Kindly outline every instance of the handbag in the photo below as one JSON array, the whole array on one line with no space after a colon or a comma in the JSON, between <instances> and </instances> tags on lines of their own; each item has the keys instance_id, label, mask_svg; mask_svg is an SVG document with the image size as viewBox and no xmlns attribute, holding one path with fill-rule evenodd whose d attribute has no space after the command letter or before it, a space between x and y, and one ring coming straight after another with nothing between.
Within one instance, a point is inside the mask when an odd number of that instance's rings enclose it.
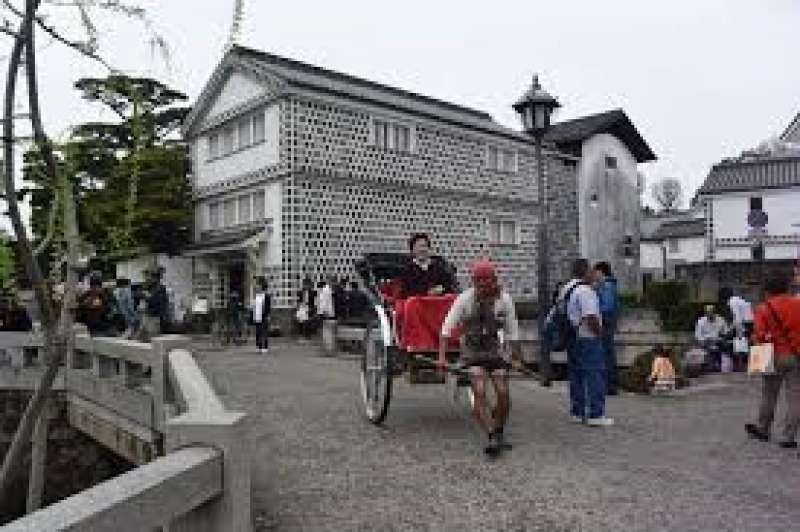
<instances>
[{"instance_id":1,"label":"handbag","mask_svg":"<svg viewBox=\"0 0 800 532\"><path fill-rule=\"evenodd\" d=\"M747 354L749 351L749 343L746 337L740 336L733 339L733 349L734 353L740 353Z\"/></svg>"},{"instance_id":2,"label":"handbag","mask_svg":"<svg viewBox=\"0 0 800 532\"><path fill-rule=\"evenodd\" d=\"M767 375L775 373L774 354L774 347L772 343L763 343L765 344L753 345L750 349L750 354L748 362L748 374L758 374Z\"/></svg>"}]
</instances>

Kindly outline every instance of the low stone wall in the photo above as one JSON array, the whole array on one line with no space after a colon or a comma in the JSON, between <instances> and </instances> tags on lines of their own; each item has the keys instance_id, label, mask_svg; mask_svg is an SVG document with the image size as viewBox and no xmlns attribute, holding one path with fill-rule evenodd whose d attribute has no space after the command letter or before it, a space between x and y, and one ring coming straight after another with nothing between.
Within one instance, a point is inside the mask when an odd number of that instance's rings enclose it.
<instances>
[{"instance_id":1,"label":"low stone wall","mask_svg":"<svg viewBox=\"0 0 800 532\"><path fill-rule=\"evenodd\" d=\"M48 429L47 461L45 467L45 485L43 497L43 506L51 504L132 469L132 465L70 426L67 419L67 406L63 392L56 392L50 401L50 418ZM4 457L32 392L22 390L0 390L0 458ZM30 466L30 455L28 452L22 471L14 483L19 489L11 489L9 504L0 508L0 525L24 515Z\"/></svg>"}]
</instances>

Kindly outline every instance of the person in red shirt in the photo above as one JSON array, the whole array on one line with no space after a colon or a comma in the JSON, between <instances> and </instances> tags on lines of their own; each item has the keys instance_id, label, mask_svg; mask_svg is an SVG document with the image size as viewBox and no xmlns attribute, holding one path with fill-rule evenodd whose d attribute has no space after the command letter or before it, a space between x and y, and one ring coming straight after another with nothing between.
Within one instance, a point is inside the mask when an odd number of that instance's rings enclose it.
<instances>
[{"instance_id":1,"label":"person in red shirt","mask_svg":"<svg viewBox=\"0 0 800 532\"><path fill-rule=\"evenodd\" d=\"M789 293L791 280L788 275L778 275L767 280L765 284L766 300L757 308L754 318L755 331L753 337L754 343L772 343L774 347L775 361L775 373L763 376L762 398L757 423L745 424L745 430L750 436L761 441L769 441L771 427L781 386L785 385L786 389L787 412L782 439L778 444L783 448L793 449L798 447L796 438L800 422L800 298L794 297Z\"/></svg>"}]
</instances>

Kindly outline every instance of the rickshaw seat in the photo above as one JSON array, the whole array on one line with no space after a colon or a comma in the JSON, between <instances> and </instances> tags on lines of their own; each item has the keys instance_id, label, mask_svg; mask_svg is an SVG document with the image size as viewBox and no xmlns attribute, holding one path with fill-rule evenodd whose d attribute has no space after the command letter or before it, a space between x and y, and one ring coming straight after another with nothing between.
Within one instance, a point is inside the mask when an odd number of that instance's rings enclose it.
<instances>
[{"instance_id":1,"label":"rickshaw seat","mask_svg":"<svg viewBox=\"0 0 800 532\"><path fill-rule=\"evenodd\" d=\"M439 296L415 296L394 301L395 317L395 327L398 335L399 347L409 352L438 352L441 328L447 314L457 296L452 293ZM447 350L458 349L459 344L458 339L460 335L455 330Z\"/></svg>"}]
</instances>

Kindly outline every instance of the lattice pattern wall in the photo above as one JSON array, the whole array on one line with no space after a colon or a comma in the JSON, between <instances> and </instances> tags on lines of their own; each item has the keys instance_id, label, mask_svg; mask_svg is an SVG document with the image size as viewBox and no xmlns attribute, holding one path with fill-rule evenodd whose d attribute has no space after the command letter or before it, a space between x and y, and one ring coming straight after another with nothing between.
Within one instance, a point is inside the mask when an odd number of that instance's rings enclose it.
<instances>
[{"instance_id":1,"label":"lattice pattern wall","mask_svg":"<svg viewBox=\"0 0 800 532\"><path fill-rule=\"evenodd\" d=\"M457 265L463 285L469 264L479 256L488 255L497 260L504 283L517 295L533 295L536 287L536 211L535 160L529 145L443 125L434 126L408 117L415 126L414 151L408 154L373 147L370 122L378 115L325 102L291 99L281 117L290 121L286 143L292 174L284 188L283 246L284 250L280 304L292 305L301 278L308 274L316 281L326 275L354 276L353 263L366 251L405 251L407 237L415 230L432 233L436 250ZM499 215L515 219L519 227L518 244L511 246L489 246L487 220ZM556 237L552 255L560 261L575 256L577 247L577 205L566 214L567 237ZM502 172L486 168L487 145L516 148L518 172ZM575 198L575 169L553 159L553 180L566 180L557 193ZM554 274L564 268L554 265Z\"/></svg>"}]
</instances>

